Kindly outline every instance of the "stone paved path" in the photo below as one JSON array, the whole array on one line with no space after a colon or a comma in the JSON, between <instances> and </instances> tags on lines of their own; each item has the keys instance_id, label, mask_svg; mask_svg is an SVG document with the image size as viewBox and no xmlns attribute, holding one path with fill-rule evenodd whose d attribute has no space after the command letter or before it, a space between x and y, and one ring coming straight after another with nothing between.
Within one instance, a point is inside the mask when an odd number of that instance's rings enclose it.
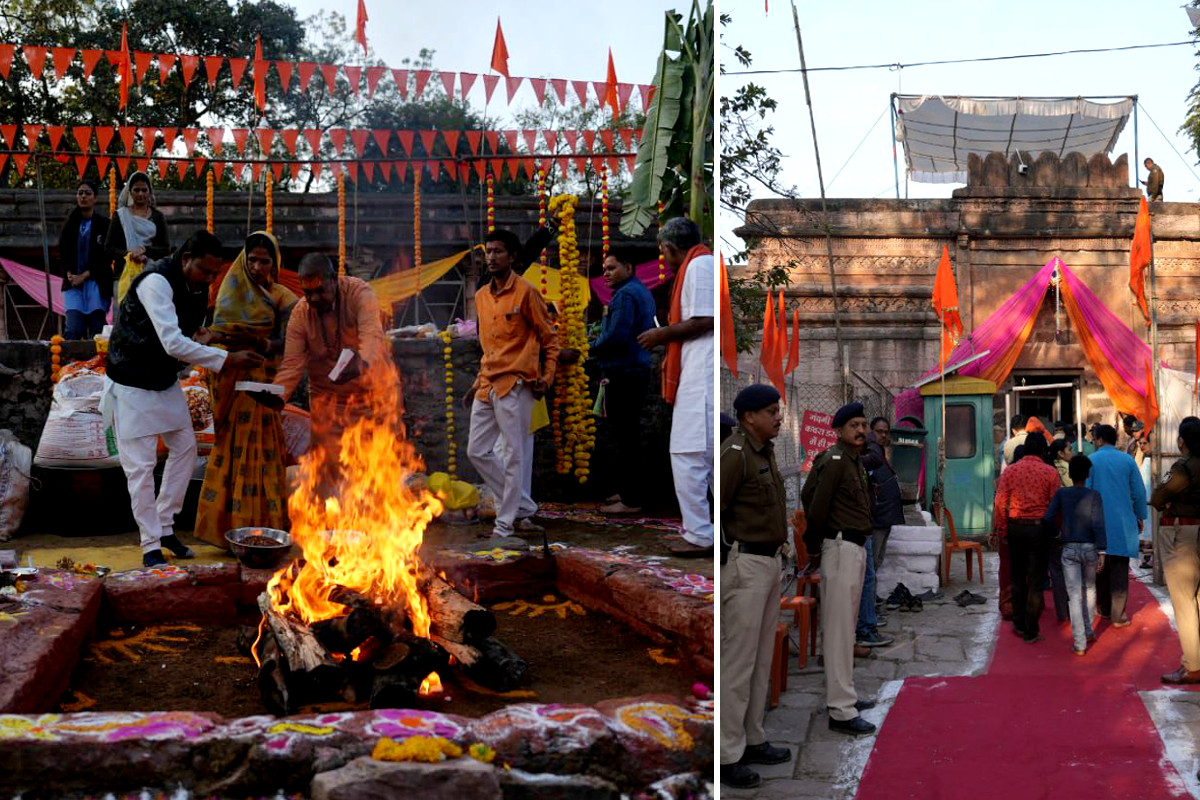
<instances>
[{"instance_id":1,"label":"stone paved path","mask_svg":"<svg viewBox=\"0 0 1200 800\"><path fill-rule=\"evenodd\" d=\"M991 552L985 555L986 583L967 583L962 560L956 560L944 600L925 603L922 613L888 612L889 624L881 630L896 639L895 644L875 649L870 658L856 660L855 681L860 696L879 700L877 706L863 714L864 718L882 727L904 678L919 676L976 676L985 672L995 646L1000 619L996 604L998 556ZM771 767L755 766L764 780L756 790L739 790L721 785L722 798L757 798L797 800L852 800L876 737L851 738L830 732L824 704L824 676L813 657L802 672L791 656L787 691L781 695L779 706L768 712L765 725L770 742L791 749L794 757L788 763ZM1140 693L1174 764L1193 796L1200 799L1200 782L1195 778L1200 761L1200 693L1164 688ZM966 588L989 599L987 604L961 608L950 599ZM1163 587L1149 587L1169 617L1171 607ZM1134 569L1135 576L1149 578L1149 573ZM893 587L879 587L880 594L886 594ZM919 743L914 743L914 756L919 757Z\"/></svg>"}]
</instances>

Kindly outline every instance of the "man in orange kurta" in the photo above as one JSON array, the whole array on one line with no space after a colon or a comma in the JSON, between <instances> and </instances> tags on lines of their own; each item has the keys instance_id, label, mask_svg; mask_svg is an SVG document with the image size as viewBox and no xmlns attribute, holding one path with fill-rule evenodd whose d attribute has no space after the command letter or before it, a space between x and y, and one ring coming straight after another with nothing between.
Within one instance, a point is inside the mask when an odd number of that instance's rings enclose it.
<instances>
[{"instance_id":1,"label":"man in orange kurta","mask_svg":"<svg viewBox=\"0 0 1200 800\"><path fill-rule=\"evenodd\" d=\"M480 343L483 351L479 374L473 387L468 456L497 501L493 537L512 537L517 518L531 516L537 508L522 508L524 459L531 457L530 449L525 446L534 404L553 384L559 350L558 338L542 297L531 284L512 270L522 260L522 249L519 239L510 231L496 230L488 234L485 250L489 282L475 294Z\"/></svg>"},{"instance_id":2,"label":"man in orange kurta","mask_svg":"<svg viewBox=\"0 0 1200 800\"><path fill-rule=\"evenodd\" d=\"M295 304L287 329L284 357L275 381L284 387L284 399L289 399L307 371L313 446L323 448L326 464L336 465L343 431L367 415L386 416L398 422L401 416L402 398L399 380L382 327L377 297L367 283L357 278L337 275L332 263L323 254L309 254L301 260L298 271L304 296ZM329 377L344 348L355 354L350 363L335 380Z\"/></svg>"}]
</instances>

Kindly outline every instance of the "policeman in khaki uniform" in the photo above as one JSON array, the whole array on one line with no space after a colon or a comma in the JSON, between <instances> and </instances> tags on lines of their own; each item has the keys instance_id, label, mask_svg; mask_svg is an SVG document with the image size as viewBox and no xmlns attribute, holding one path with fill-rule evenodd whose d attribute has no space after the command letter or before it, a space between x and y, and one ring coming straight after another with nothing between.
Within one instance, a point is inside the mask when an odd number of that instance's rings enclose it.
<instances>
[{"instance_id":1,"label":"policeman in khaki uniform","mask_svg":"<svg viewBox=\"0 0 1200 800\"><path fill-rule=\"evenodd\" d=\"M863 546L873 530L866 472L860 458L865 446L868 426L862 403L852 403L838 409L830 425L839 437L834 445L817 456L800 495L808 522L804 538L810 557L810 566L821 568L820 626L822 630L827 701L831 730L852 735L866 735L875 732L876 726L862 719L858 712L874 706L873 702L858 699L853 682L853 655L858 610L864 580L867 554Z\"/></svg>"},{"instance_id":2,"label":"policeman in khaki uniform","mask_svg":"<svg viewBox=\"0 0 1200 800\"><path fill-rule=\"evenodd\" d=\"M779 393L768 385L752 385L740 391L733 403L739 425L722 444L720 462L720 497L722 545L721 588L721 782L731 787L750 788L759 785L761 776L748 765L784 763L790 759L789 750L768 744L762 725L769 689L775 630L779 617L781 564L780 551L787 537L785 490L775 459L772 440L778 435L782 419Z\"/></svg>"}]
</instances>

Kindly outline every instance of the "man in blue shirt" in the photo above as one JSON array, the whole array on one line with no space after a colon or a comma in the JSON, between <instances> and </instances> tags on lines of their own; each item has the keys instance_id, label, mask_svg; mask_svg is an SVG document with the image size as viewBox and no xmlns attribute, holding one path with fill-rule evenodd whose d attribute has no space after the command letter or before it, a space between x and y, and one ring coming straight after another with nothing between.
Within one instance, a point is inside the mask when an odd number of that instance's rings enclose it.
<instances>
[{"instance_id":1,"label":"man in blue shirt","mask_svg":"<svg viewBox=\"0 0 1200 800\"><path fill-rule=\"evenodd\" d=\"M1139 554L1139 534L1148 516L1146 489L1134 458L1116 449L1117 433L1113 426L1101 425L1095 429L1096 451L1091 457L1093 468L1086 487L1101 493L1107 542L1106 560L1103 568L1097 574L1097 604L1099 617L1110 617L1113 627L1125 627L1131 623L1125 612L1128 596L1129 560Z\"/></svg>"},{"instance_id":2,"label":"man in blue shirt","mask_svg":"<svg viewBox=\"0 0 1200 800\"><path fill-rule=\"evenodd\" d=\"M641 444L640 416L650 380L651 356L636 340L640 333L655 327L655 304L649 291L634 274L632 259L625 254L612 250L603 263L605 281L614 292L603 319L601 333L590 346L590 357L600 366L605 382L605 411L608 422L615 435L619 469L616 484L618 490L600 510L608 514L631 514L641 512L643 479L640 467L643 460L638 454Z\"/></svg>"}]
</instances>

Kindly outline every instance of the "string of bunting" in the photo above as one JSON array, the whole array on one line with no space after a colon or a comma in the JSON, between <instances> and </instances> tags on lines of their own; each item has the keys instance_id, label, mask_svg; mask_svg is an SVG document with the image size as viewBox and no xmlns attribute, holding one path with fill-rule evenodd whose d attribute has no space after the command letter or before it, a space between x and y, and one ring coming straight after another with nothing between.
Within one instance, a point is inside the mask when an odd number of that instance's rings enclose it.
<instances>
[{"instance_id":1,"label":"string of bunting","mask_svg":"<svg viewBox=\"0 0 1200 800\"><path fill-rule=\"evenodd\" d=\"M538 166L557 166L562 173L574 168L581 176L591 167L596 170L602 163L613 172L622 165L633 175L636 155L625 153L602 153L589 155L551 156L532 154L446 158L424 158L316 159L288 160L278 158L216 158L162 155L121 156L73 151L61 151L53 158L62 163L74 162L79 175L83 177L93 159L100 174L113 171L125 176L133 169L165 177L173 165L181 180L193 169L198 178L208 165L220 181L226 169L250 167L252 180L257 182L268 168L277 182L284 179L286 169L296 181L304 168L318 177L323 169L357 182L360 170L365 180L391 182L393 172L398 181L405 182L410 174L417 175L424 169L436 181L445 176L453 180L468 182L473 171L484 182L489 171L496 177L517 180L522 175L533 181ZM12 160L18 176L25 176L29 160L38 153L29 151L0 151L0 171Z\"/></svg>"},{"instance_id":2,"label":"string of bunting","mask_svg":"<svg viewBox=\"0 0 1200 800\"><path fill-rule=\"evenodd\" d=\"M261 57L261 43L257 46L254 58L131 51L127 63L123 50L82 49L0 42L0 77L8 81L16 52L19 47L33 77L42 79L49 58L55 78L61 81L78 62L83 81L92 81L96 67L104 58L117 70L128 74L135 86L155 77L163 85L176 73L187 86L202 75L212 89L223 76L227 78L235 89L244 81L248 70L252 73L256 94L265 97L265 81L273 68L282 90L289 93L294 82L301 92L307 92L315 75L319 74L328 92L333 95L339 83L345 84L356 96L365 89L368 99L388 84L405 100L418 101L428 86L440 84L451 99L458 97L464 101L480 80L486 103L491 102L500 81L504 80L507 103L511 104L524 85L528 84L540 104L550 90L565 105L569 88L583 105L603 105L611 90L607 80L594 81L554 78L506 77L468 72L420 69L395 69L385 66L366 66L266 59ZM622 111L637 90L643 111L649 108L654 92L654 85L616 82L615 95Z\"/></svg>"}]
</instances>

